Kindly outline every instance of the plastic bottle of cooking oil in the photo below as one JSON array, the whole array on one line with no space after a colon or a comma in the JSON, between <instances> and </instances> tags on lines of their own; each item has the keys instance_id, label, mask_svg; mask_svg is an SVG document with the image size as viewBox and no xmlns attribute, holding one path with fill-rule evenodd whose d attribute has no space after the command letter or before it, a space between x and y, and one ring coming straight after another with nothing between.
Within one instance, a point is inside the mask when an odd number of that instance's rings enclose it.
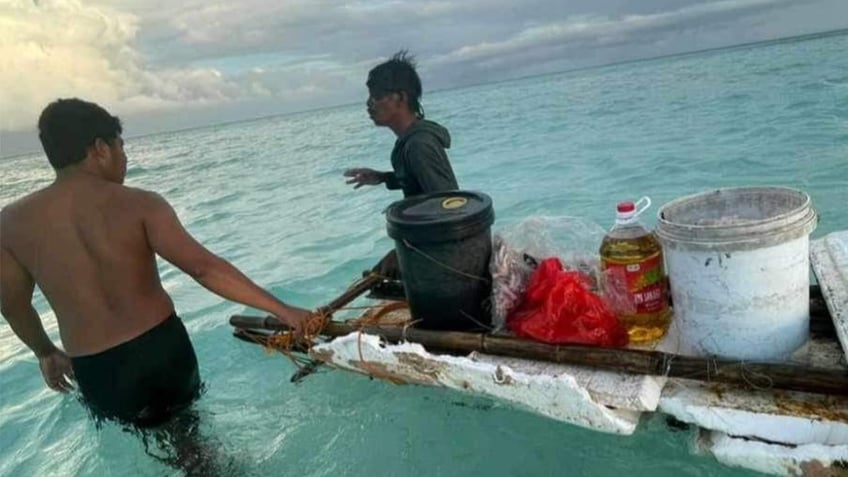
<instances>
[{"instance_id":1,"label":"plastic bottle of cooking oil","mask_svg":"<svg viewBox=\"0 0 848 477\"><path fill-rule=\"evenodd\" d=\"M653 233L647 230L639 221L639 215L650 206L650 198L644 197L637 202L623 202L618 204L615 224L603 239L600 249L603 293L613 311L617 314L628 331L631 342L638 343L652 342L662 337L669 327L670 317L668 294L661 245Z\"/></svg>"}]
</instances>

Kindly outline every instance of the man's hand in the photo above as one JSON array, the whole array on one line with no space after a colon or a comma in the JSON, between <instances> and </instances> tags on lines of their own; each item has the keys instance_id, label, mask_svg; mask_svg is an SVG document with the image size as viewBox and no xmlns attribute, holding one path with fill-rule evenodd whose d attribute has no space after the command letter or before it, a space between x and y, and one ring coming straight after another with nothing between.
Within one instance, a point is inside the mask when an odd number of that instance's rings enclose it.
<instances>
[{"instance_id":1,"label":"man's hand","mask_svg":"<svg viewBox=\"0 0 848 477\"><path fill-rule=\"evenodd\" d=\"M63 351L58 348L48 354L39 358L39 365L43 376L48 386L55 391L59 392L66 393L75 388L66 378L74 379L74 375L70 359Z\"/></svg>"},{"instance_id":2,"label":"man's hand","mask_svg":"<svg viewBox=\"0 0 848 477\"><path fill-rule=\"evenodd\" d=\"M383 174L372 169L366 168L356 168L352 169L349 169L344 172L344 176L350 178L345 182L348 184L356 184L353 189L357 189L365 185L377 185L384 182Z\"/></svg>"},{"instance_id":3,"label":"man's hand","mask_svg":"<svg viewBox=\"0 0 848 477\"><path fill-rule=\"evenodd\" d=\"M307 331L313 333L319 330L309 329L310 320L316 316L313 312L303 309L289 306L286 310L277 313L276 318L283 323L287 325L291 328L293 334L298 338L302 338Z\"/></svg>"}]
</instances>

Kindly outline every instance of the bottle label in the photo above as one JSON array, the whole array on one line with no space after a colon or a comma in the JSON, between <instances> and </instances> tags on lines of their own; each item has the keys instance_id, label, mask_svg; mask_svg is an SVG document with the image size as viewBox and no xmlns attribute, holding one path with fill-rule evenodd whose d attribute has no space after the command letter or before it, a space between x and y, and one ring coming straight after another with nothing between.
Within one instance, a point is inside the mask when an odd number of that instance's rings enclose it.
<instances>
[{"instance_id":1,"label":"bottle label","mask_svg":"<svg viewBox=\"0 0 848 477\"><path fill-rule=\"evenodd\" d=\"M622 263L602 257L602 266L604 282L604 293L607 300L615 312L620 315L627 315L659 312L664 310L668 304L664 283L664 273L661 254L659 252L641 261L633 263Z\"/></svg>"}]
</instances>

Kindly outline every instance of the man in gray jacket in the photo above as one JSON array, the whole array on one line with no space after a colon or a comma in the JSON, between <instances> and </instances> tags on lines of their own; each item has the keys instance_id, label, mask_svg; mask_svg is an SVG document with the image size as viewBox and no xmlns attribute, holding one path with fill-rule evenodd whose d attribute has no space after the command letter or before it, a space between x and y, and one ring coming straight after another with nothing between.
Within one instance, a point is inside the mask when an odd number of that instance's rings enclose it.
<instances>
[{"instance_id":1,"label":"man in gray jacket","mask_svg":"<svg viewBox=\"0 0 848 477\"><path fill-rule=\"evenodd\" d=\"M365 185L385 184L389 190L402 189L405 197L459 188L446 152L450 145L450 135L447 129L435 122L425 119L421 103L422 89L420 79L416 71L414 59L405 51L400 51L389 60L373 68L369 73L367 83L369 97L366 104L369 115L376 125L390 128L397 137L391 156L392 171L382 172L366 168L356 168L345 171L348 184L354 184L356 189ZM397 260L393 250L378 265L374 270L389 276L397 276Z\"/></svg>"}]
</instances>

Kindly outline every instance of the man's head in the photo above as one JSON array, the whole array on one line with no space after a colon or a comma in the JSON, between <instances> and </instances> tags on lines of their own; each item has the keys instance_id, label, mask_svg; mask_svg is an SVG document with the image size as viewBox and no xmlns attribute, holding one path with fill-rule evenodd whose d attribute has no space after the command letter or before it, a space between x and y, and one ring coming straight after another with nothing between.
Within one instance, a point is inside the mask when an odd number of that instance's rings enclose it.
<instances>
[{"instance_id":1,"label":"man's head","mask_svg":"<svg viewBox=\"0 0 848 477\"><path fill-rule=\"evenodd\" d=\"M57 172L64 170L69 167L85 163L102 177L113 182L123 182L126 171L126 157L123 150L122 130L121 121L97 104L74 98L75 99L60 99L49 104L42 112L38 123L40 140L50 163Z\"/></svg>"},{"instance_id":2,"label":"man's head","mask_svg":"<svg viewBox=\"0 0 848 477\"><path fill-rule=\"evenodd\" d=\"M400 117L412 116L420 119L425 117L420 103L422 92L421 82L416 70L416 65L413 57L403 50L394 55L391 59L375 67L369 72L366 84L369 91L369 97L367 104L369 114L377 125L389 126Z\"/></svg>"}]
</instances>

